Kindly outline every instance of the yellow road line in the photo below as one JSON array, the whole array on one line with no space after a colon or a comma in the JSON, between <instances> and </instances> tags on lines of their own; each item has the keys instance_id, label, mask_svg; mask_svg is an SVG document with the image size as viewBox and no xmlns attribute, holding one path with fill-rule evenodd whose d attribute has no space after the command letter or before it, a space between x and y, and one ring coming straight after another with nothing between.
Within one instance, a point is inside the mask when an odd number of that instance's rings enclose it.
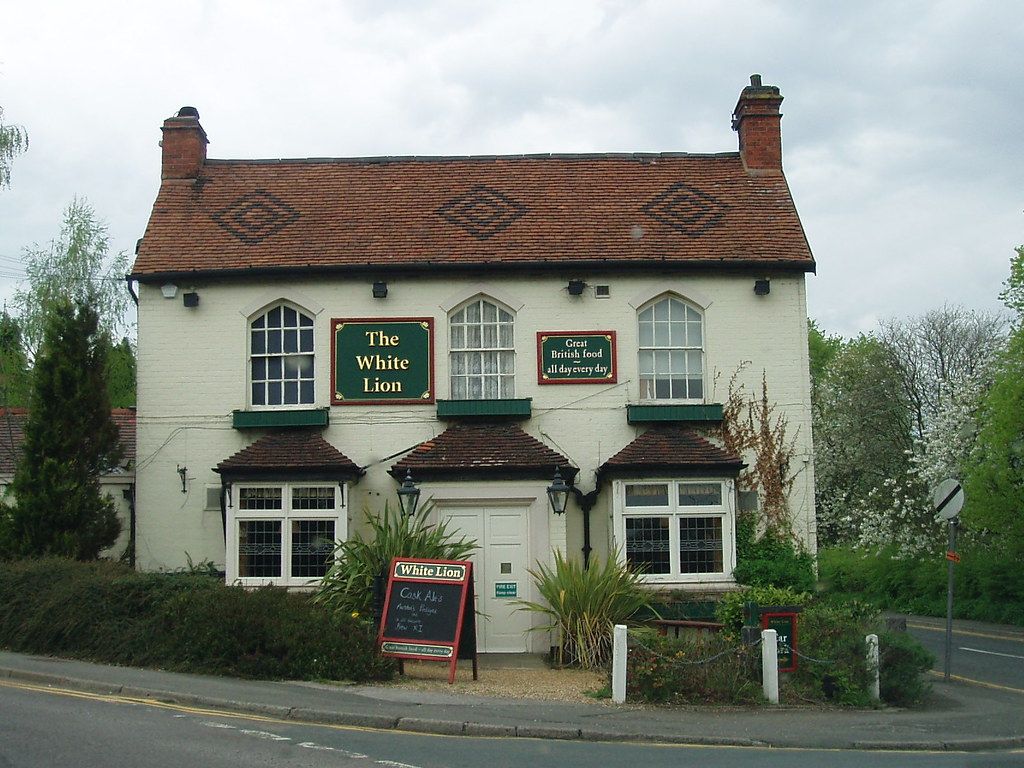
<instances>
[{"instance_id":1,"label":"yellow road line","mask_svg":"<svg viewBox=\"0 0 1024 768\"><path fill-rule=\"evenodd\" d=\"M338 730L381 733L390 730L377 728L281 719L273 717L200 708L143 698L127 697L110 694L98 694L51 686L32 684L9 679L0 679L0 686L64 696L105 702L149 706L186 713L208 716L264 722L296 726L309 726ZM847 752L852 750L848 747L809 747L768 745L764 746L750 745L723 745L650 742L642 745L670 749L737 750L762 750L798 752ZM403 735L451 739L460 739L468 737L443 734L431 734L419 732L402 731ZM913 755L944 754L958 754L961 750L912 750ZM894 753L906 751L892 748L877 748L856 751ZM476 736L468 738L497 739L507 738L496 736ZM595 743L620 744L619 740ZM978 682L956 677L966 682Z\"/></svg>"},{"instance_id":2,"label":"yellow road line","mask_svg":"<svg viewBox=\"0 0 1024 768\"><path fill-rule=\"evenodd\" d=\"M987 682L973 679L957 675L951 674L950 679L987 688L1008 691L1016 693L1024 694L1024 689ZM936 670L929 670L929 674L940 677L944 677L944 672Z\"/></svg>"},{"instance_id":3,"label":"yellow road line","mask_svg":"<svg viewBox=\"0 0 1024 768\"><path fill-rule=\"evenodd\" d=\"M987 633L958 629L954 627L953 632L954 635L965 635L1000 640L1004 640L1024 643L1024 636L1007 634L1003 635ZM906 627L911 628L940 632L945 632L945 626L941 626L913 623L908 622Z\"/></svg>"}]
</instances>

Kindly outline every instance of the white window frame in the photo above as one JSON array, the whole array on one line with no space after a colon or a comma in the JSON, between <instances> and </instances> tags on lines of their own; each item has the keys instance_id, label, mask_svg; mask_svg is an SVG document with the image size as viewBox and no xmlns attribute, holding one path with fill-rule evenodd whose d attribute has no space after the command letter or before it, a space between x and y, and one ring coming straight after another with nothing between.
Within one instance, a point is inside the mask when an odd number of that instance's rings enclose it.
<instances>
[{"instance_id":1,"label":"white window frame","mask_svg":"<svg viewBox=\"0 0 1024 768\"><path fill-rule=\"evenodd\" d=\"M642 402L698 404L705 402L708 389L705 341L706 337L706 314L700 307L674 294L663 294L641 306L636 312L637 330L637 379L639 386L639 397ZM689 353L699 353L701 372L701 397L658 397L656 392L650 390L644 378L641 358L644 352L663 353L682 353L684 357L689 357ZM685 311L697 313L700 323L700 335L699 344L694 345L688 337L684 343L671 343L671 338L663 344L659 344L653 327L651 344L644 344L641 316L648 311L654 312L655 307L663 303L673 301L681 305ZM655 375L650 381L655 390L658 381L668 379L671 388L672 372L667 372L662 375ZM692 322L684 317L682 323Z\"/></svg>"},{"instance_id":2,"label":"white window frame","mask_svg":"<svg viewBox=\"0 0 1024 768\"><path fill-rule=\"evenodd\" d=\"M348 494L348 483L297 480L284 482L259 482L237 481L230 486L227 526L228 533L226 567L226 583L247 586L275 585L293 587L308 587L320 584L320 577L291 577L291 522L299 520L333 521L335 542L347 540L347 516L345 504ZM240 523L250 521L277 521L281 523L281 577L243 577L239 575L239 551ZM334 492L334 507L330 509L292 510L292 490L297 488L332 488ZM276 488L281 490L282 508L270 510L240 510L239 505L242 489L265 489Z\"/></svg>"},{"instance_id":3,"label":"white window frame","mask_svg":"<svg viewBox=\"0 0 1024 768\"><path fill-rule=\"evenodd\" d=\"M516 316L513 310L488 296L478 295L454 308L448 317L449 379L450 398L455 399L484 400L489 399L509 399L515 397L516 360L515 347L515 330ZM480 322L455 321L457 317L463 314L475 303L480 307ZM484 346L484 328L488 326L494 326L496 344L491 346ZM488 354L497 354L496 370L486 373L483 357ZM470 330L474 327L479 328L480 342L479 346L471 346L469 342ZM486 386L489 379L497 382L497 394L493 398L486 395ZM496 320L484 321L485 305L494 306ZM479 381L481 395L474 398L470 393L472 381ZM479 355L479 372L470 372L472 356ZM466 392L457 394L456 379L466 380ZM460 356L466 360L465 373L455 373L461 367L455 363ZM510 360L510 371L501 372L501 362L503 358ZM502 326L509 326L507 344L502 343ZM462 329L462 341L459 345L455 339L455 328ZM501 313L508 314L509 320L502 320ZM508 385L504 392L502 386Z\"/></svg>"},{"instance_id":4,"label":"white window frame","mask_svg":"<svg viewBox=\"0 0 1024 768\"><path fill-rule=\"evenodd\" d=\"M293 301L281 300L264 306L247 317L245 338L246 350L246 401L253 410L299 410L315 407L317 402L316 313L308 310ZM277 353L264 352L260 353L253 353L253 324L261 318L266 318L275 308L282 311L282 335L281 352ZM312 358L312 375L297 379L297 403L284 403L284 375L283 368L289 356ZM253 395L253 385L260 382L280 381L282 386L282 403L272 404L267 402L256 404ZM283 317L285 308L297 312L297 323L295 327L297 339L297 353L284 352L284 330ZM271 379L266 372L263 379L253 379L253 361L257 356L266 360L277 359L281 360L282 372L280 379ZM312 339L309 351L301 349L303 332L309 330ZM308 401L302 400L302 385L306 382L311 383L312 395ZM310 326L303 326L299 317L306 317L310 322Z\"/></svg>"},{"instance_id":5,"label":"white window frame","mask_svg":"<svg viewBox=\"0 0 1024 768\"><path fill-rule=\"evenodd\" d=\"M731 479L700 477L658 477L615 480L613 484L613 545L621 562L626 564L626 518L669 518L670 573L661 574L642 574L643 582L654 584L689 584L734 582L733 572L736 562L735 539L736 498L735 481ZM680 549L679 520L683 518L707 518L720 517L722 530L722 571L707 573L682 573L680 569ZM721 505L681 506L678 501L680 484L720 484L722 496ZM665 506L626 507L626 485L667 485L669 503Z\"/></svg>"}]
</instances>

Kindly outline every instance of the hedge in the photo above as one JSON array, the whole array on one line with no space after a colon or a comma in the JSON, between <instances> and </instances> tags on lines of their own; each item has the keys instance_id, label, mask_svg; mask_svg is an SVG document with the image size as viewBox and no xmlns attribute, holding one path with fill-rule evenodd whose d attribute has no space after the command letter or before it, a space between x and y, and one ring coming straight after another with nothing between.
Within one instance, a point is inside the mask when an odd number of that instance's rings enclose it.
<instances>
[{"instance_id":1,"label":"hedge","mask_svg":"<svg viewBox=\"0 0 1024 768\"><path fill-rule=\"evenodd\" d=\"M390 678L394 666L378 655L370 626L357 617L333 615L313 603L308 595L269 587L251 590L225 585L218 579L196 573L140 574L119 563L104 561L86 563L57 559L0 562L0 647L19 652L54 655L116 664L259 679L344 680L359 681Z\"/></svg>"},{"instance_id":2,"label":"hedge","mask_svg":"<svg viewBox=\"0 0 1024 768\"><path fill-rule=\"evenodd\" d=\"M920 559L897 558L888 552L877 553L846 548L822 549L818 555L820 580L829 594L840 599L852 597L868 601L878 608L929 616L946 616L947 562L940 554ZM1024 563L995 558L990 552L969 549L961 552L961 562L954 567L954 616L958 618L1024 626Z\"/></svg>"}]
</instances>

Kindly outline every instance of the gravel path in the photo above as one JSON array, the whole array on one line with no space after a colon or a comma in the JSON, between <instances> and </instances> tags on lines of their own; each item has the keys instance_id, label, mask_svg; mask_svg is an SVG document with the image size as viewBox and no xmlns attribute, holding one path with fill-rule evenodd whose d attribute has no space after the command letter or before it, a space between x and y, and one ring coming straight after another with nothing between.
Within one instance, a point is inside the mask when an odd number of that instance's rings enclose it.
<instances>
[{"instance_id":1,"label":"gravel path","mask_svg":"<svg viewBox=\"0 0 1024 768\"><path fill-rule=\"evenodd\" d=\"M443 693L470 694L513 698L586 702L600 701L592 694L607 686L606 673L570 669L506 668L479 668L477 681L472 680L472 666L470 662L460 661L457 668L456 682L451 685L447 683L449 669L447 664L406 661L404 676L398 676L388 686Z\"/></svg>"}]
</instances>

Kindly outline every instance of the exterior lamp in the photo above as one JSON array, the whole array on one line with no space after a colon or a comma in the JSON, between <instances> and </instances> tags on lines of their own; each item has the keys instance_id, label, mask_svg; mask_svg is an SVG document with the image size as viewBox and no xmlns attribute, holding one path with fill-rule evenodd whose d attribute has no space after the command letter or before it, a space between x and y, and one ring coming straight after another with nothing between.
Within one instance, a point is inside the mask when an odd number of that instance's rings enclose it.
<instances>
[{"instance_id":1,"label":"exterior lamp","mask_svg":"<svg viewBox=\"0 0 1024 768\"><path fill-rule=\"evenodd\" d=\"M373 298L386 298L388 294L388 286L386 281L375 281L372 286L372 294Z\"/></svg>"},{"instance_id":2,"label":"exterior lamp","mask_svg":"<svg viewBox=\"0 0 1024 768\"><path fill-rule=\"evenodd\" d=\"M557 515L561 515L565 513L569 494L571 489L564 481L557 466L556 468L552 484L547 489L547 493L552 512Z\"/></svg>"},{"instance_id":3,"label":"exterior lamp","mask_svg":"<svg viewBox=\"0 0 1024 768\"><path fill-rule=\"evenodd\" d=\"M416 512L421 491L416 485L411 476L411 471L407 469L407 474L401 486L397 491L399 499L399 503L402 514L410 517L414 516Z\"/></svg>"},{"instance_id":4,"label":"exterior lamp","mask_svg":"<svg viewBox=\"0 0 1024 768\"><path fill-rule=\"evenodd\" d=\"M569 295L574 296L579 296L583 294L586 285L584 281L579 279L571 279L568 281L567 290Z\"/></svg>"}]
</instances>

